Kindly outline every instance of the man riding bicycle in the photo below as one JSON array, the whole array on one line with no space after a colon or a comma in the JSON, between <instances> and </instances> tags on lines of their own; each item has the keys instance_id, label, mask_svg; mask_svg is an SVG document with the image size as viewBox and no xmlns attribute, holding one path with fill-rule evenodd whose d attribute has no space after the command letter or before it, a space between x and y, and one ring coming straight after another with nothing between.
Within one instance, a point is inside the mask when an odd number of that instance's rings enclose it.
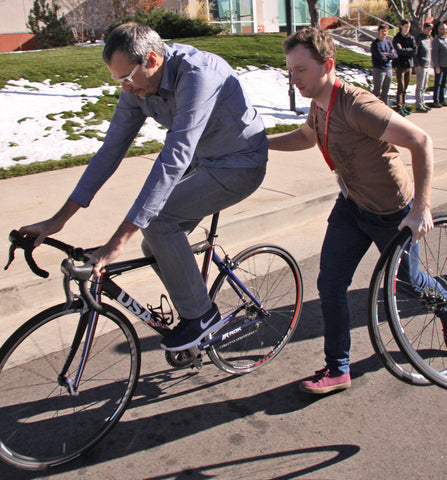
<instances>
[{"instance_id":1,"label":"man riding bicycle","mask_svg":"<svg viewBox=\"0 0 447 480\"><path fill-rule=\"evenodd\" d=\"M162 348L175 351L186 349L196 345L202 337L217 330L221 321L220 312L212 303L186 236L207 216L239 202L258 188L264 178L268 146L262 119L251 104L232 68L220 57L187 45L166 45L155 31L143 24L127 23L115 28L106 41L103 58L113 78L121 83L122 91L103 145L92 159L71 195L59 211L50 219L20 228L21 235L38 235L34 245L40 245L44 238L61 230L67 221L82 207L88 207L94 196L116 169L147 118L151 117L168 129L164 145L132 207L109 241L95 252L89 261L94 267L94 275L99 276L104 268L121 254L127 241L140 229L144 238L142 246L145 255L154 255L157 261L157 272L162 280L180 317L180 324L162 340Z\"/></svg>"}]
</instances>

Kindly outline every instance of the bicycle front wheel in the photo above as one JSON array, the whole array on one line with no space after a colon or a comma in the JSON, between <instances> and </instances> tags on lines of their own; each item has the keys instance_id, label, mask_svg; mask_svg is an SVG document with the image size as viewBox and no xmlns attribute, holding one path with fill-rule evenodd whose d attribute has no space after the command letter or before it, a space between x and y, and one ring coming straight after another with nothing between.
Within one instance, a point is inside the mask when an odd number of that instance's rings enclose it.
<instances>
[{"instance_id":1,"label":"bicycle front wheel","mask_svg":"<svg viewBox=\"0 0 447 480\"><path fill-rule=\"evenodd\" d=\"M93 446L107 433L123 414L132 396L138 379L140 366L140 345L134 329L126 317L113 307L104 304L104 311L99 315L93 342L77 393L58 382L58 377L64 365L82 314L82 303L77 301L71 309L65 310L62 304L48 309L33 317L13 334L0 350L0 408L2 412L0 419L0 459L16 467L31 470L44 469L73 459ZM84 337L66 376L73 381L79 366L79 361L84 343Z\"/></svg>"},{"instance_id":2,"label":"bicycle front wheel","mask_svg":"<svg viewBox=\"0 0 447 480\"><path fill-rule=\"evenodd\" d=\"M429 380L441 387L447 388L447 351L445 338L447 335L447 215L440 215L434 218L434 229L427 233L419 242L419 252L410 249L411 235L410 230L405 230L397 239L390 254L390 258L385 277L385 302L390 323L395 339L414 367ZM409 264L413 269L416 264L425 277L424 286L420 287L409 282Z\"/></svg>"},{"instance_id":3,"label":"bicycle front wheel","mask_svg":"<svg viewBox=\"0 0 447 480\"><path fill-rule=\"evenodd\" d=\"M406 356L401 350L395 340L387 318L384 300L383 284L388 257L388 249L379 259L372 276L369 288L368 297L368 330L371 342L375 352L381 363L392 375L408 384L421 386L432 385L429 381L415 369Z\"/></svg>"},{"instance_id":4,"label":"bicycle front wheel","mask_svg":"<svg viewBox=\"0 0 447 480\"><path fill-rule=\"evenodd\" d=\"M217 305L222 317L232 316L220 330L213 335L216 337L221 336L221 340L211 345L207 352L215 365L226 372L234 374L248 373L263 366L274 358L284 347L291 338L299 320L303 301L303 284L300 269L293 257L285 250L279 247L270 245L259 245L247 249L240 253L233 259L234 265L233 271L239 280L264 307L264 312L248 298L239 296L229 282L229 276L223 272L218 276L211 289L210 296Z\"/></svg>"}]
</instances>

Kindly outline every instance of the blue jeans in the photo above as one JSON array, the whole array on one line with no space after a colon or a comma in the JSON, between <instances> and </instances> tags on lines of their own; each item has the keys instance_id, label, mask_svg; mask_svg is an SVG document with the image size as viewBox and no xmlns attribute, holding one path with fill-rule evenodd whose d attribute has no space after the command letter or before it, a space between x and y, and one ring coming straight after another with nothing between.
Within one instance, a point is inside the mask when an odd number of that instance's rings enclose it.
<instances>
[{"instance_id":1,"label":"blue jeans","mask_svg":"<svg viewBox=\"0 0 447 480\"><path fill-rule=\"evenodd\" d=\"M447 76L447 67L441 67L441 73L435 73L435 77L433 93L433 102L438 103L443 103L445 100L445 95L444 91L446 86Z\"/></svg>"},{"instance_id":2,"label":"blue jeans","mask_svg":"<svg viewBox=\"0 0 447 480\"><path fill-rule=\"evenodd\" d=\"M320 271L317 284L321 301L321 306L324 323L324 348L326 364L332 372L349 373L350 360L349 355L351 341L350 336L350 316L347 295L347 291L355 271L362 258L374 241L381 253L390 241L398 232L398 226L411 209L411 203L398 212L390 215L379 215L368 212L357 206L353 201L346 199L340 194L328 220L328 226L322 248L320 263ZM404 257L409 259L409 266L401 271L409 272L407 280L413 285L423 289L431 285L435 281L419 269L418 262L418 255L419 244L412 244L410 248L410 255Z\"/></svg>"}]
</instances>

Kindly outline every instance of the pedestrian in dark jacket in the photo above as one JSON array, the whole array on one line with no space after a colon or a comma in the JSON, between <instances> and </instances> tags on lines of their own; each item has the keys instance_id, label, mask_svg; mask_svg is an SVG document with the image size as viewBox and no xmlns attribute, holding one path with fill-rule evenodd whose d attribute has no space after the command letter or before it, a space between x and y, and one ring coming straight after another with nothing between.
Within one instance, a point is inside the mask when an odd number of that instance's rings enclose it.
<instances>
[{"instance_id":1,"label":"pedestrian in dark jacket","mask_svg":"<svg viewBox=\"0 0 447 480\"><path fill-rule=\"evenodd\" d=\"M417 50L414 59L416 78L416 111L418 112L427 113L430 109L425 103L425 89L426 91L429 75L429 69L431 61L431 40L430 35L433 28L433 23L428 22L423 25L423 30L416 39Z\"/></svg>"},{"instance_id":2,"label":"pedestrian in dark jacket","mask_svg":"<svg viewBox=\"0 0 447 480\"><path fill-rule=\"evenodd\" d=\"M403 116L410 114L409 110L405 108L406 92L410 81L412 66L413 68L413 58L416 53L417 48L415 39L409 34L411 23L405 19L400 22L400 30L393 39L393 45L398 55L397 59L393 60L393 65L395 68L397 83L396 110Z\"/></svg>"},{"instance_id":3,"label":"pedestrian in dark jacket","mask_svg":"<svg viewBox=\"0 0 447 480\"><path fill-rule=\"evenodd\" d=\"M446 26L445 22L441 22L438 26L438 34L433 41L432 48L432 63L435 73L435 80L433 98L433 107L439 108L447 105L444 92L446 86L447 74L447 49Z\"/></svg>"},{"instance_id":4,"label":"pedestrian in dark jacket","mask_svg":"<svg viewBox=\"0 0 447 480\"><path fill-rule=\"evenodd\" d=\"M381 24L378 28L378 38L373 41L371 45L373 84L374 86L373 91L374 95L381 99L386 104L388 104L388 93L392 78L392 59L397 58L397 54L390 40L387 39L389 29L387 25Z\"/></svg>"}]
</instances>

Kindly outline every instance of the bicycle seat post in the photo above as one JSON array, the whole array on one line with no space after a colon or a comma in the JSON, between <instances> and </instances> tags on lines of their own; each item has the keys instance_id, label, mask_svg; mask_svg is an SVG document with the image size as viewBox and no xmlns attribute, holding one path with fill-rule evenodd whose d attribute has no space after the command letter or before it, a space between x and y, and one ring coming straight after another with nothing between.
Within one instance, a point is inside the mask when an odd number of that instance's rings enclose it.
<instances>
[{"instance_id":1,"label":"bicycle seat post","mask_svg":"<svg viewBox=\"0 0 447 480\"><path fill-rule=\"evenodd\" d=\"M212 215L211 226L208 235L207 240L210 246L207 252L206 252L202 267L202 277L205 283L207 283L208 278L211 265L211 261L213 256L214 247L218 223L220 212L217 212Z\"/></svg>"},{"instance_id":2,"label":"bicycle seat post","mask_svg":"<svg viewBox=\"0 0 447 480\"><path fill-rule=\"evenodd\" d=\"M215 212L212 217L210 230L208 235L208 239L211 241L216 235L218 222L220 214L220 212Z\"/></svg>"}]
</instances>

